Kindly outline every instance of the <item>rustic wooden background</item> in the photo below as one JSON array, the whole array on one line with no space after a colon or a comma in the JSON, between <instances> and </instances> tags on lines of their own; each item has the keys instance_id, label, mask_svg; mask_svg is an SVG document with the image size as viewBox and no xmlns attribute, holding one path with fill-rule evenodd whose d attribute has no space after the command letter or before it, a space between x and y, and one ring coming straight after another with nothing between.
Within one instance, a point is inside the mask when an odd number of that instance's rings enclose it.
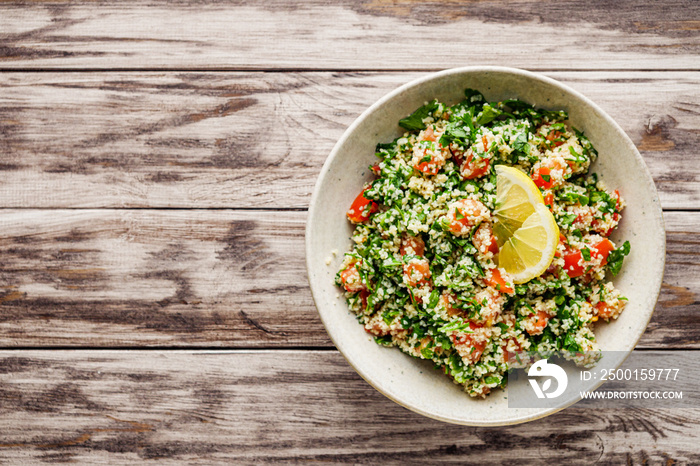
<instances>
[{"instance_id":1,"label":"rustic wooden background","mask_svg":"<svg viewBox=\"0 0 700 466\"><path fill-rule=\"evenodd\" d=\"M83 1L0 2L0 463L79 462L87 464L261 462L367 463L452 462L464 464L521 463L687 464L700 462L700 410L567 410L537 422L504 428L472 428L449 425L421 417L390 402L359 378L332 346L318 318L305 280L303 242L306 208L316 176L335 141L362 110L395 87L434 70L474 64L514 66L542 72L586 94L613 116L639 147L659 188L667 225L668 254L661 298L640 349L700 349L700 202L700 3L690 0L478 1L422 0L260 1Z\"/></svg>"}]
</instances>

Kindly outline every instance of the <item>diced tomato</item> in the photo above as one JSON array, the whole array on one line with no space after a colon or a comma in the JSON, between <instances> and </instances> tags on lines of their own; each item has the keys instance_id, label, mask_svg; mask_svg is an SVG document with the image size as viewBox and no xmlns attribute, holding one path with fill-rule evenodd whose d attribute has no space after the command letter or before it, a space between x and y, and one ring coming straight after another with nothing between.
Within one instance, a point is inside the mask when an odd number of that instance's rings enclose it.
<instances>
[{"instance_id":1,"label":"diced tomato","mask_svg":"<svg viewBox=\"0 0 700 466\"><path fill-rule=\"evenodd\" d=\"M482 142L484 150L484 152L488 152L488 139L486 135L485 134L482 138Z\"/></svg>"},{"instance_id":2,"label":"diced tomato","mask_svg":"<svg viewBox=\"0 0 700 466\"><path fill-rule=\"evenodd\" d=\"M547 167L541 167L538 172L536 176L533 178L533 182L540 188L545 189L549 189L555 184L551 177L551 170Z\"/></svg>"},{"instance_id":3,"label":"diced tomato","mask_svg":"<svg viewBox=\"0 0 700 466\"><path fill-rule=\"evenodd\" d=\"M555 131L551 131L547 134L546 139L551 142L553 142L553 147L557 147L563 144L565 142L557 139L561 139L562 134L560 131L556 130ZM555 141L556 138L557 140Z\"/></svg>"},{"instance_id":4,"label":"diced tomato","mask_svg":"<svg viewBox=\"0 0 700 466\"><path fill-rule=\"evenodd\" d=\"M381 174L381 169L379 165L380 164L373 164L370 169L373 173L378 176Z\"/></svg>"},{"instance_id":5,"label":"diced tomato","mask_svg":"<svg viewBox=\"0 0 700 466\"><path fill-rule=\"evenodd\" d=\"M428 175L436 175L445 163L446 159L450 157L450 148L441 146L432 127L424 129L417 142L427 142L430 144L420 144L415 147L416 151L412 163L413 168Z\"/></svg>"},{"instance_id":6,"label":"diced tomato","mask_svg":"<svg viewBox=\"0 0 700 466\"><path fill-rule=\"evenodd\" d=\"M550 318L546 312L542 311L538 311L534 317L533 315L534 322L531 330L527 331L532 335L537 335L541 333L547 325Z\"/></svg>"},{"instance_id":7,"label":"diced tomato","mask_svg":"<svg viewBox=\"0 0 700 466\"><path fill-rule=\"evenodd\" d=\"M440 303L445 307L446 311L449 316L462 315L463 311L455 306L456 300L457 299L454 293L446 290L440 297Z\"/></svg>"},{"instance_id":8,"label":"diced tomato","mask_svg":"<svg viewBox=\"0 0 700 466\"><path fill-rule=\"evenodd\" d=\"M554 197L553 193L549 192L544 196L544 204L548 206L550 210L552 210L554 203Z\"/></svg>"},{"instance_id":9,"label":"diced tomato","mask_svg":"<svg viewBox=\"0 0 700 466\"><path fill-rule=\"evenodd\" d=\"M488 173L490 164L490 159L485 157L481 158L474 157L474 154L470 152L466 160L461 166L460 173L464 179L475 179L483 176Z\"/></svg>"},{"instance_id":10,"label":"diced tomato","mask_svg":"<svg viewBox=\"0 0 700 466\"><path fill-rule=\"evenodd\" d=\"M595 305L595 307L598 311L598 317L605 319L612 319L616 312L621 312L622 303L618 300L616 304L611 305L602 301Z\"/></svg>"},{"instance_id":11,"label":"diced tomato","mask_svg":"<svg viewBox=\"0 0 700 466\"><path fill-rule=\"evenodd\" d=\"M491 235L491 241L487 250L494 254L498 254L499 250L499 249L496 237L493 235Z\"/></svg>"},{"instance_id":12,"label":"diced tomato","mask_svg":"<svg viewBox=\"0 0 700 466\"><path fill-rule=\"evenodd\" d=\"M580 250L573 251L569 250L564 255L564 269L571 278L579 277L585 273L584 267L581 263L583 260L583 256ZM598 258L602 258L601 265L607 265L607 257L614 248L613 244L608 239L604 239L599 242L590 248L592 257Z\"/></svg>"},{"instance_id":13,"label":"diced tomato","mask_svg":"<svg viewBox=\"0 0 700 466\"><path fill-rule=\"evenodd\" d=\"M564 269L568 275L572 278L578 277L584 274L585 270L581 263L583 259L582 253L579 249L575 251L567 251L564 255Z\"/></svg>"},{"instance_id":14,"label":"diced tomato","mask_svg":"<svg viewBox=\"0 0 700 466\"><path fill-rule=\"evenodd\" d=\"M432 159L429 161L421 162L414 166L414 168L428 175L436 175L439 171L440 167Z\"/></svg>"},{"instance_id":15,"label":"diced tomato","mask_svg":"<svg viewBox=\"0 0 700 466\"><path fill-rule=\"evenodd\" d=\"M461 199L451 204L450 209L446 217L449 222L449 229L454 235L463 236L469 233L471 229L489 216L489 212L485 205L479 201L471 199Z\"/></svg>"},{"instance_id":16,"label":"diced tomato","mask_svg":"<svg viewBox=\"0 0 700 466\"><path fill-rule=\"evenodd\" d=\"M362 281L357 266L362 263L358 261L358 262L353 263L346 268L340 272L340 278L344 288L349 292L359 292L367 289L365 284Z\"/></svg>"},{"instance_id":17,"label":"diced tomato","mask_svg":"<svg viewBox=\"0 0 700 466\"><path fill-rule=\"evenodd\" d=\"M428 127L423 131L422 140L431 141L433 142L437 140L432 127Z\"/></svg>"},{"instance_id":18,"label":"diced tomato","mask_svg":"<svg viewBox=\"0 0 700 466\"><path fill-rule=\"evenodd\" d=\"M433 130L430 126L422 132L418 142L427 141L434 144L420 145L414 149L417 149L416 155L421 155L413 160L412 165L415 169L429 175L436 175L444 164L446 160L450 155L450 151L449 147L444 147L437 141L437 137ZM427 146L433 146L432 148Z\"/></svg>"},{"instance_id":19,"label":"diced tomato","mask_svg":"<svg viewBox=\"0 0 700 466\"><path fill-rule=\"evenodd\" d=\"M514 293L514 288L510 287L503 278L498 268L493 268L495 269L491 269L491 273L490 278L486 279L486 283L498 291L504 293L510 294Z\"/></svg>"},{"instance_id":20,"label":"diced tomato","mask_svg":"<svg viewBox=\"0 0 700 466\"><path fill-rule=\"evenodd\" d=\"M423 286L429 283L431 275L429 265L429 261L426 259L413 259L403 266L404 275L408 285L414 287L419 286L417 287Z\"/></svg>"},{"instance_id":21,"label":"diced tomato","mask_svg":"<svg viewBox=\"0 0 700 466\"><path fill-rule=\"evenodd\" d=\"M595 305L595 307L598 312L598 317L607 319L611 318L614 312L614 309L606 303L602 301Z\"/></svg>"},{"instance_id":22,"label":"diced tomato","mask_svg":"<svg viewBox=\"0 0 700 466\"><path fill-rule=\"evenodd\" d=\"M561 181L552 177L552 171L557 170L557 171L561 170L563 174L566 167L559 159L546 159L542 161L537 170L532 171L531 178L537 186L544 190L550 189L554 186L559 184Z\"/></svg>"},{"instance_id":23,"label":"diced tomato","mask_svg":"<svg viewBox=\"0 0 700 466\"><path fill-rule=\"evenodd\" d=\"M477 338L476 336L470 333L461 333L455 332L450 335L450 337L455 347L461 347L461 351L458 350L460 354L468 359L473 363L479 360L488 342ZM469 326L472 331L483 327L484 326L470 321Z\"/></svg>"},{"instance_id":24,"label":"diced tomato","mask_svg":"<svg viewBox=\"0 0 700 466\"><path fill-rule=\"evenodd\" d=\"M499 253L499 249L496 237L493 235L493 231L490 222L482 221L475 232L472 237L472 242L477 249L483 253L490 252L495 255Z\"/></svg>"},{"instance_id":25,"label":"diced tomato","mask_svg":"<svg viewBox=\"0 0 700 466\"><path fill-rule=\"evenodd\" d=\"M607 239L603 239L603 240L596 244L593 248L593 254L597 257L602 257L601 265L607 265L607 258L610 253L615 249L611 241Z\"/></svg>"},{"instance_id":26,"label":"diced tomato","mask_svg":"<svg viewBox=\"0 0 700 466\"><path fill-rule=\"evenodd\" d=\"M420 256L424 256L425 250L425 244L423 240L420 236L412 236L408 235L403 238L402 243L400 247L400 253L402 256L406 254L409 247L413 250L413 254Z\"/></svg>"},{"instance_id":27,"label":"diced tomato","mask_svg":"<svg viewBox=\"0 0 700 466\"><path fill-rule=\"evenodd\" d=\"M378 210L378 204L364 197L364 192L370 188L366 188L355 199L347 213L348 218L355 223L361 223L369 219L371 215Z\"/></svg>"}]
</instances>

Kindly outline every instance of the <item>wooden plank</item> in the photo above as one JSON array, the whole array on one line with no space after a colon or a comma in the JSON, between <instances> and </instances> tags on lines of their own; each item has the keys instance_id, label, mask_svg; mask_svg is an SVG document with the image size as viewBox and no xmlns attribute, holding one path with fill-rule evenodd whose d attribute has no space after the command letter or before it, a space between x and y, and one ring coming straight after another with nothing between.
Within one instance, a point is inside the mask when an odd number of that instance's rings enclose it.
<instances>
[{"instance_id":1,"label":"wooden plank","mask_svg":"<svg viewBox=\"0 0 700 466\"><path fill-rule=\"evenodd\" d=\"M292 351L212 353L177 351L75 351L50 352L28 351L0 351L0 459L29 464L70 461L85 464L130 464L156 460L170 464L186 462L221 463L377 463L386 464L427 463L492 464L517 460L517 464L538 465L551 461L557 464L697 464L700 414L697 409L568 409L547 418L525 424L494 428L476 428L450 425L419 416L386 399L361 379L337 352Z\"/></svg>"},{"instance_id":2,"label":"wooden plank","mask_svg":"<svg viewBox=\"0 0 700 466\"><path fill-rule=\"evenodd\" d=\"M323 162L342 133L363 110L392 89L426 73L109 73L0 73L0 171L0 207L226 207L305 208ZM663 207L678 209L697 209L700 201L700 169L695 152L700 143L700 72L553 72L547 74L586 94L618 121L640 149L659 187Z\"/></svg>"},{"instance_id":3,"label":"wooden plank","mask_svg":"<svg viewBox=\"0 0 700 466\"><path fill-rule=\"evenodd\" d=\"M0 218L0 347L82 346L107 347L144 346L201 346L246 347L331 346L311 299L306 279L303 240L306 212L243 211L120 210L2 210ZM700 256L699 248L700 212L671 212L667 213L668 249L664 287L652 321L639 346L650 348L700 348L700 306Z\"/></svg>"},{"instance_id":4,"label":"wooden plank","mask_svg":"<svg viewBox=\"0 0 700 466\"><path fill-rule=\"evenodd\" d=\"M551 1L546 2L490 0L475 2L456 2L448 0L346 0L329 3L323 0L283 0L260 2L181 2L132 0L113 3L80 2L4 2L0 14L0 66L5 69L67 69L71 68L128 69L437 69L473 63L514 66L535 69L698 69L700 5L690 0L603 2Z\"/></svg>"},{"instance_id":5,"label":"wooden plank","mask_svg":"<svg viewBox=\"0 0 700 466\"><path fill-rule=\"evenodd\" d=\"M162 211L104 211L100 210L42 211L21 210L0 212L0 223L2 231L0 277L2 284L0 327L2 346L83 345L101 346L154 345L275 346L329 344L313 306L306 279L303 252L304 212Z\"/></svg>"}]
</instances>

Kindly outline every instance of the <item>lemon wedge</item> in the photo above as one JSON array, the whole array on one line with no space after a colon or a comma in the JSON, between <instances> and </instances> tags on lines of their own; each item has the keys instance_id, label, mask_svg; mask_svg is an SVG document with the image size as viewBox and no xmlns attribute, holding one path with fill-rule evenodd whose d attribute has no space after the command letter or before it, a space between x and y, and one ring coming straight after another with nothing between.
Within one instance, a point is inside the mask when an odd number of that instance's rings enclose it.
<instances>
[{"instance_id":1,"label":"lemon wedge","mask_svg":"<svg viewBox=\"0 0 700 466\"><path fill-rule=\"evenodd\" d=\"M544 273L553 260L559 240L559 230L553 215L545 205L540 191L530 178L517 168L500 165L495 167L497 175L497 195L494 216L496 220L493 229L499 246L498 265L511 275L513 282L517 284L524 283Z\"/></svg>"}]
</instances>

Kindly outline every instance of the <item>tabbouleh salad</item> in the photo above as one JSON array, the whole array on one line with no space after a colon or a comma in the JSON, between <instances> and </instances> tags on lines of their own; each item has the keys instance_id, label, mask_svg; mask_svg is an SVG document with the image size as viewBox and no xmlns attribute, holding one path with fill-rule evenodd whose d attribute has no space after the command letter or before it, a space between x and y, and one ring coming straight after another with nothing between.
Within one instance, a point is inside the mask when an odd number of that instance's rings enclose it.
<instances>
[{"instance_id":1,"label":"tabbouleh salad","mask_svg":"<svg viewBox=\"0 0 700 466\"><path fill-rule=\"evenodd\" d=\"M365 186L346 214L355 225L352 250L346 253L335 283L344 289L349 308L380 345L395 346L413 357L430 360L473 397L485 397L492 389L505 386L509 352L532 351L545 355L561 350L579 365L591 364L591 354L598 354L593 323L617 318L627 301L605 276L618 274L630 247L628 241L618 247L608 238L619 222L625 203L617 190L611 191L587 170L598 154L588 139L569 124L566 112L541 110L519 100L488 103L480 92L467 88L464 100L451 107L434 99L398 123L406 132L394 141L377 145L376 154L380 161L370 168L377 177ZM493 233L496 204L496 169L499 164L520 169L535 183L558 225L560 236L554 259L543 274L525 283L515 284L506 270L498 267L499 243Z\"/></svg>"}]
</instances>

